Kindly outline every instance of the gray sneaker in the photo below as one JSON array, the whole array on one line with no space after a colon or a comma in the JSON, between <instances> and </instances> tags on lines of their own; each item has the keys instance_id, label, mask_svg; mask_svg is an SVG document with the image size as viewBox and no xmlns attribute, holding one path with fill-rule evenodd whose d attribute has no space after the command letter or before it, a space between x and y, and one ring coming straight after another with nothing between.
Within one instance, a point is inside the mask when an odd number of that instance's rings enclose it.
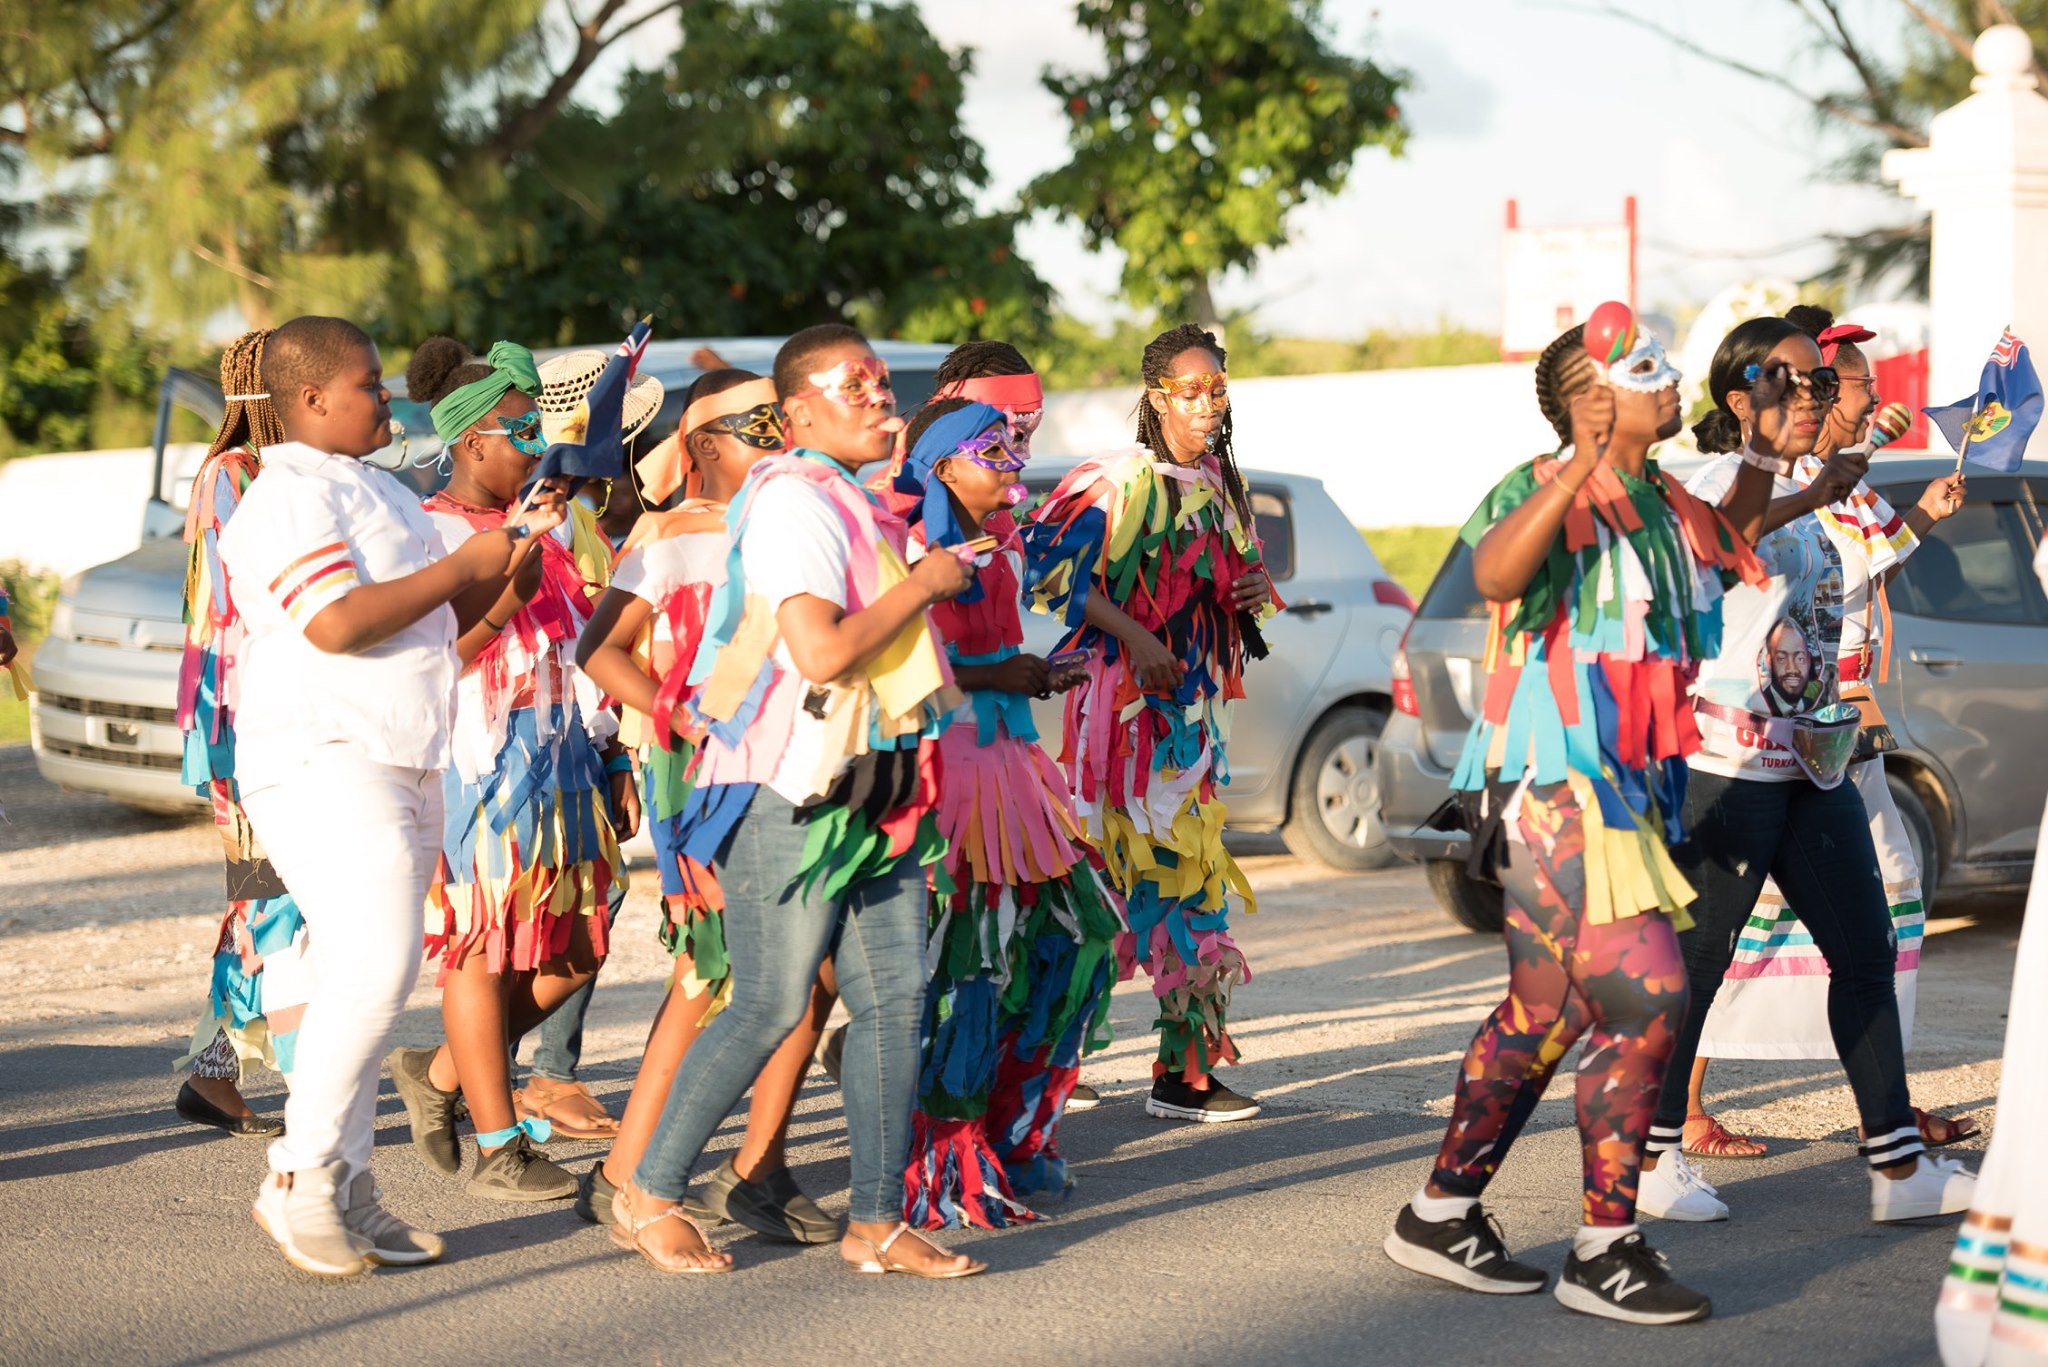
<instances>
[{"instance_id":1,"label":"gray sneaker","mask_svg":"<svg viewBox=\"0 0 2048 1367\"><path fill-rule=\"evenodd\" d=\"M585 1220L607 1229L613 1224L611 1207L619 1189L605 1177L603 1160L599 1159L579 1181L574 1208L577 1215Z\"/></svg>"},{"instance_id":2,"label":"gray sneaker","mask_svg":"<svg viewBox=\"0 0 2048 1367\"><path fill-rule=\"evenodd\" d=\"M826 1215L798 1186L786 1168L777 1168L755 1181L738 1180L726 1198L726 1212L730 1219L771 1240L804 1244L823 1244L840 1238L840 1223Z\"/></svg>"},{"instance_id":3,"label":"gray sneaker","mask_svg":"<svg viewBox=\"0 0 2048 1367\"><path fill-rule=\"evenodd\" d=\"M384 1209L380 1203L382 1193L375 1187L372 1174L365 1170L351 1179L342 1216L345 1227L370 1245L365 1257L370 1261L384 1266L413 1266L435 1262L443 1256L446 1246L440 1236L413 1227Z\"/></svg>"},{"instance_id":4,"label":"gray sneaker","mask_svg":"<svg viewBox=\"0 0 2048 1367\"><path fill-rule=\"evenodd\" d=\"M255 1222L275 1241L290 1265L313 1275L336 1277L360 1275L368 1270L368 1242L345 1227L338 1199L338 1186L346 1166L340 1161L287 1174L272 1172L265 1177L251 1211Z\"/></svg>"},{"instance_id":5,"label":"gray sneaker","mask_svg":"<svg viewBox=\"0 0 2048 1367\"><path fill-rule=\"evenodd\" d=\"M446 1175L457 1175L462 1167L460 1148L456 1130L456 1116L460 1091L444 1091L432 1085L428 1069L436 1050L399 1048L387 1056L386 1065L400 1099L405 1105L413 1145L431 1167Z\"/></svg>"},{"instance_id":6,"label":"gray sneaker","mask_svg":"<svg viewBox=\"0 0 2048 1367\"><path fill-rule=\"evenodd\" d=\"M684 1214L701 1223L714 1224L726 1222L734 1218L729 1210L729 1202L734 1189L742 1182L736 1172L732 1159L728 1158L714 1173L700 1183L694 1195L687 1195L678 1203Z\"/></svg>"},{"instance_id":7,"label":"gray sneaker","mask_svg":"<svg viewBox=\"0 0 2048 1367\"><path fill-rule=\"evenodd\" d=\"M467 1195L483 1199L514 1202L535 1202L572 1198L579 1192L577 1179L534 1148L529 1137L521 1131L500 1148L485 1153L480 1147L472 1175L466 1186Z\"/></svg>"}]
</instances>

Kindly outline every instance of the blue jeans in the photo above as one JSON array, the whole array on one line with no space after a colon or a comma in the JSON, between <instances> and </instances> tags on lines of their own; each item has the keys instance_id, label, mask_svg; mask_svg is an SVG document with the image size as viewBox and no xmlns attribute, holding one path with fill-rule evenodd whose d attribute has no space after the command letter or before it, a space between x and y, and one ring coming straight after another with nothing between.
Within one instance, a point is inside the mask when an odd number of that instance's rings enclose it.
<instances>
[{"instance_id":1,"label":"blue jeans","mask_svg":"<svg viewBox=\"0 0 2048 1367\"><path fill-rule=\"evenodd\" d=\"M1704 1024L1767 875L1773 878L1810 933L1830 969L1827 1020L1868 1136L1885 1136L1916 1127L1909 1097L1895 987L1896 958L1889 911L1863 799L1850 782L1825 791L1805 780L1775 781L1732 779L1696 771L1691 775L1684 813L1687 840L1672 850L1674 861L1699 895L1689 909L1696 927L1680 936L1692 997L1668 1070L1654 1125L1674 1132L1685 1118L1688 1084ZM1890 1157L1905 1158L1921 1148L1917 1138L1894 1144Z\"/></svg>"},{"instance_id":2,"label":"blue jeans","mask_svg":"<svg viewBox=\"0 0 2048 1367\"><path fill-rule=\"evenodd\" d=\"M799 868L808 830L791 804L764 786L758 790L716 870L725 898L724 927L731 966L732 1000L690 1048L679 1068L656 1132L632 1179L641 1190L662 1201L680 1200L702 1150L775 1051L805 1016L818 967L832 953L841 997L850 1014L840 1081L852 1162L849 1218L856 1223L894 1223L901 1218L906 1165L920 1065L927 894L921 868L907 856L890 873L862 884L838 901L791 887L792 870Z\"/></svg>"},{"instance_id":3,"label":"blue jeans","mask_svg":"<svg viewBox=\"0 0 2048 1367\"><path fill-rule=\"evenodd\" d=\"M540 1023L530 1072L535 1076L559 1082L575 1082L583 1044L583 1027L596 982L595 974ZM610 885L607 912L608 924L615 924L627 892L624 880L614 879Z\"/></svg>"}]
</instances>

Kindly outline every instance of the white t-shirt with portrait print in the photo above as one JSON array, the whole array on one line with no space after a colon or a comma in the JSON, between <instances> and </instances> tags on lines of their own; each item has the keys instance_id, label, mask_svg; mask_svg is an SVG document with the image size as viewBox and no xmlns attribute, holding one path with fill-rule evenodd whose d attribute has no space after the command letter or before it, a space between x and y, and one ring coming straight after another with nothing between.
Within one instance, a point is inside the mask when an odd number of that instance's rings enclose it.
<instances>
[{"instance_id":1,"label":"white t-shirt with portrait print","mask_svg":"<svg viewBox=\"0 0 2048 1367\"><path fill-rule=\"evenodd\" d=\"M1764 535L1753 549L1772 578L1763 588L1738 583L1723 596L1722 652L1700 666L1694 694L1727 706L1773 716L1807 715L1838 700L1838 662L1845 610L1845 576L1840 552L1818 517L1808 513ZM1807 776L1789 752L1748 729L1701 712L1702 747L1688 760L1693 769L1726 777L1773 781L1805 780ZM1739 456L1728 455L1702 469L1686 484L1689 491L1711 505L1721 504L1742 465ZM1775 482L1773 498L1799 493L1800 485L1781 476Z\"/></svg>"}]
</instances>

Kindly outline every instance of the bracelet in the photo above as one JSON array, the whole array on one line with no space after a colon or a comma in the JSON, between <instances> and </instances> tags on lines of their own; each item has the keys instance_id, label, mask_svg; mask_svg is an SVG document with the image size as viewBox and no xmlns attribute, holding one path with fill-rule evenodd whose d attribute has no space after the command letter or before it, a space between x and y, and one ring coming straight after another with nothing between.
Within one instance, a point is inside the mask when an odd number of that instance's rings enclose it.
<instances>
[{"instance_id":1,"label":"bracelet","mask_svg":"<svg viewBox=\"0 0 2048 1367\"><path fill-rule=\"evenodd\" d=\"M633 766L630 754L622 751L609 757L605 763L605 770L607 774L631 773Z\"/></svg>"},{"instance_id":2,"label":"bracelet","mask_svg":"<svg viewBox=\"0 0 2048 1367\"><path fill-rule=\"evenodd\" d=\"M500 624L491 621L486 614L481 620L483 624L490 628L495 633L502 632L509 623Z\"/></svg>"},{"instance_id":3,"label":"bracelet","mask_svg":"<svg viewBox=\"0 0 2048 1367\"><path fill-rule=\"evenodd\" d=\"M1779 476L1788 476L1791 472L1793 461L1788 458L1781 458L1757 451L1745 443L1739 454L1742 463L1752 468L1767 471Z\"/></svg>"}]
</instances>

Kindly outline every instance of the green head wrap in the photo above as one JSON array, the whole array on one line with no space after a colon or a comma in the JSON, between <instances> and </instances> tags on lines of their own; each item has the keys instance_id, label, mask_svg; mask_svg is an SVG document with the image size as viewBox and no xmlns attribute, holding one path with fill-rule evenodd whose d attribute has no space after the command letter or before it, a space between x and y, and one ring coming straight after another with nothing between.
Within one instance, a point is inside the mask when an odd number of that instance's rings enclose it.
<instances>
[{"instance_id":1,"label":"green head wrap","mask_svg":"<svg viewBox=\"0 0 2048 1367\"><path fill-rule=\"evenodd\" d=\"M514 390L536 396L541 392L542 384L530 349L502 339L492 345L485 360L492 369L492 375L457 388L432 406L431 415L436 431L445 444L451 444L495 406L505 394Z\"/></svg>"}]
</instances>

